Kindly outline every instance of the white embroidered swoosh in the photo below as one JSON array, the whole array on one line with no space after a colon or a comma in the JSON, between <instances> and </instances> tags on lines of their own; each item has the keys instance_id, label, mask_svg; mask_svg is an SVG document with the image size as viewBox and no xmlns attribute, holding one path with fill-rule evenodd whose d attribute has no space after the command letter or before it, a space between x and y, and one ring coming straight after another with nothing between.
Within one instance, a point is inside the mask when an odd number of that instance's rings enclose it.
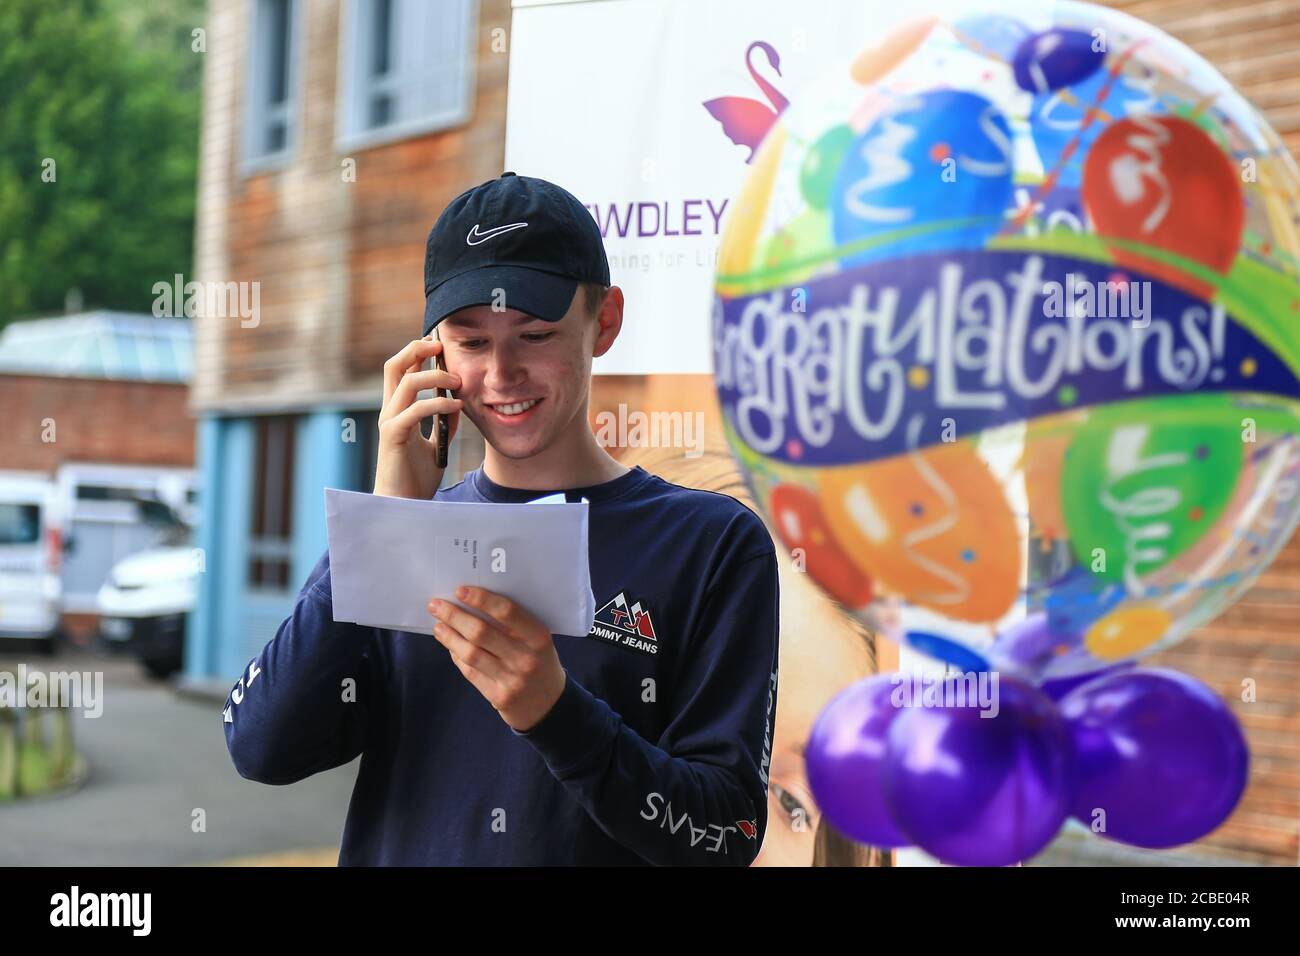
<instances>
[{"instance_id":1,"label":"white embroidered swoosh","mask_svg":"<svg viewBox=\"0 0 1300 956\"><path fill-rule=\"evenodd\" d=\"M496 227L483 231L479 231L479 224L475 224L468 233L466 241L468 245L476 245L505 232L524 227L528 225L525 221Z\"/></svg>"}]
</instances>

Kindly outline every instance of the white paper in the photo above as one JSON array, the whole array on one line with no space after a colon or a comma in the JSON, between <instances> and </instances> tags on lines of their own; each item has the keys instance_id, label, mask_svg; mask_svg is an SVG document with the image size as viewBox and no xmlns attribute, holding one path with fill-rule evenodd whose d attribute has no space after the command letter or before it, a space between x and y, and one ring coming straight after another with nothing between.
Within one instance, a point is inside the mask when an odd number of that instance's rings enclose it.
<instances>
[{"instance_id":1,"label":"white paper","mask_svg":"<svg viewBox=\"0 0 1300 956\"><path fill-rule=\"evenodd\" d=\"M436 596L475 613L453 597L460 585L475 585L510 597L546 625L552 634L587 635L595 613L588 557L588 502L566 503L555 495L541 502L513 504L419 501L326 487L325 499L334 621L433 635L433 620L425 605Z\"/></svg>"}]
</instances>

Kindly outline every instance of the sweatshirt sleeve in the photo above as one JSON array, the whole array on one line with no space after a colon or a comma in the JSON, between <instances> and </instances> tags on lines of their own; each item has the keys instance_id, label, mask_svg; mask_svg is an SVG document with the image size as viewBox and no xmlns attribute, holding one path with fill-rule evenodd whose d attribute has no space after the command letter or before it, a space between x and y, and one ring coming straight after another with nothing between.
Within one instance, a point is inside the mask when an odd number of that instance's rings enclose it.
<instances>
[{"instance_id":1,"label":"sweatshirt sleeve","mask_svg":"<svg viewBox=\"0 0 1300 956\"><path fill-rule=\"evenodd\" d=\"M234 765L241 776L262 783L284 785L349 762L361 753L375 701L376 683L374 677L375 629L333 620L327 551L311 571L291 613L280 625L275 636L251 662L229 694L222 713L225 737Z\"/></svg>"},{"instance_id":2,"label":"sweatshirt sleeve","mask_svg":"<svg viewBox=\"0 0 1300 956\"><path fill-rule=\"evenodd\" d=\"M779 612L778 573L774 547L757 517L747 512L761 533L767 549L753 554L754 536L745 536L748 549L721 563L707 590L677 685L672 689L670 719L658 742L646 741L603 701L568 675L560 698L539 724L518 735L528 740L541 755L554 776L573 794L604 832L651 864L749 866L757 855L766 830L768 774L776 712Z\"/></svg>"}]
</instances>

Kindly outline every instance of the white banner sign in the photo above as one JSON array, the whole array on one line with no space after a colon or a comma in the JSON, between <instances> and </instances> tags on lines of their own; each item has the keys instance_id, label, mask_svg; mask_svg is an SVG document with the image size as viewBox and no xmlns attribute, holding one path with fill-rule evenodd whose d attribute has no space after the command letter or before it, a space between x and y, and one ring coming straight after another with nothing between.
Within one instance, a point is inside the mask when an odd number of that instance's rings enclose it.
<instances>
[{"instance_id":1,"label":"white banner sign","mask_svg":"<svg viewBox=\"0 0 1300 956\"><path fill-rule=\"evenodd\" d=\"M626 292L625 326L613 349L595 362L595 372L607 374L711 373L709 324L714 268L729 201L746 177L752 152L787 102L787 94L854 56L906 16L906 5L832 0L672 0L514 0L511 37L505 169L554 181L578 197L601 225L614 283Z\"/></svg>"}]
</instances>

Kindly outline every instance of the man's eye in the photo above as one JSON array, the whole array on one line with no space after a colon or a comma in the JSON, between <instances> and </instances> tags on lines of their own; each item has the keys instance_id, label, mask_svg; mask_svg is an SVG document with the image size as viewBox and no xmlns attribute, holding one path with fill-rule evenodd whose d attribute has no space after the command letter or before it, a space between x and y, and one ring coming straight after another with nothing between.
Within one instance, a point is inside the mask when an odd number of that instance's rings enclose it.
<instances>
[{"instance_id":1,"label":"man's eye","mask_svg":"<svg viewBox=\"0 0 1300 956\"><path fill-rule=\"evenodd\" d=\"M465 340L458 343L458 348L466 350L472 350L477 348L482 344L484 340L479 340Z\"/></svg>"},{"instance_id":2,"label":"man's eye","mask_svg":"<svg viewBox=\"0 0 1300 956\"><path fill-rule=\"evenodd\" d=\"M549 338L555 334L554 332L541 332L539 333L527 333L523 336L527 341L538 342L543 341Z\"/></svg>"}]
</instances>

